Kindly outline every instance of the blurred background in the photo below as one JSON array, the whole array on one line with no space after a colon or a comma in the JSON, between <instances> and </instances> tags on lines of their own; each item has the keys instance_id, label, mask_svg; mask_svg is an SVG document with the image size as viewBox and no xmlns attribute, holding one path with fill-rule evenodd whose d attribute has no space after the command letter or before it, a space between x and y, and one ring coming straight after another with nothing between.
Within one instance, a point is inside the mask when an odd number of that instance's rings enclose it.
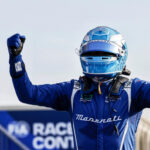
<instances>
[{"instance_id":1,"label":"blurred background","mask_svg":"<svg viewBox=\"0 0 150 150\"><path fill-rule=\"evenodd\" d=\"M19 102L16 96L9 73L8 55L6 41L8 37L15 33L19 33L26 36L26 40L22 54L26 67L26 69L31 80L35 84L55 83L57 82L68 81L72 79L78 79L82 72L78 55L76 53L76 48L79 48L82 40L87 31L97 26L101 26L102 25L111 27L117 30L123 34L127 43L129 54L127 64L127 68L132 71L131 78L138 77L141 79L149 81L150 79L150 44L149 40L150 30L150 20L149 16L150 12L150 0L128 0L124 1L116 0L107 0L103 1L97 0L75 0L77 1L69 0L15 0L0 0L0 78L0 106L1 110L11 109L15 110L19 108L26 109L40 109L37 107L33 107ZM148 109L144 110L143 117L146 128L149 128L150 112ZM147 150L146 148L142 148L139 144L136 149L141 150ZM138 137L139 143L142 141ZM144 133L145 129L139 136Z\"/></svg>"}]
</instances>

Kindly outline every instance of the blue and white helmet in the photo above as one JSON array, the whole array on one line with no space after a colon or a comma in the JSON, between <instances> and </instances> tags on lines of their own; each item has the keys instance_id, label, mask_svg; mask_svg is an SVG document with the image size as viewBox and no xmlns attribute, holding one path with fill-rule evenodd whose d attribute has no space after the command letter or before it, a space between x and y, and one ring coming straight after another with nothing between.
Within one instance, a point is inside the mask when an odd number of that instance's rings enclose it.
<instances>
[{"instance_id":1,"label":"blue and white helmet","mask_svg":"<svg viewBox=\"0 0 150 150\"><path fill-rule=\"evenodd\" d=\"M114 77L119 74L121 74L125 66L126 61L128 53L126 43L122 35L117 31L111 28L104 26L99 26L89 31L85 36L81 44L79 53L80 55L80 59L83 71L83 72L86 76L95 77L95 76L102 77L111 78L109 77Z\"/></svg>"}]
</instances>

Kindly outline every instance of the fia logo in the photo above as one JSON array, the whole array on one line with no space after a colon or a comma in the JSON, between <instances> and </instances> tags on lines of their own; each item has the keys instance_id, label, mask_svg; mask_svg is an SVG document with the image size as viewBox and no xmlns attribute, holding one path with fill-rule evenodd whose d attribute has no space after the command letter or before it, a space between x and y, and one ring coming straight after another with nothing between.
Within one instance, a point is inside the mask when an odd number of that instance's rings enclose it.
<instances>
[{"instance_id":1,"label":"fia logo","mask_svg":"<svg viewBox=\"0 0 150 150\"><path fill-rule=\"evenodd\" d=\"M28 123L24 121L14 121L10 123L9 123L7 128L9 133L15 136L20 138L24 138L28 136L30 132L30 127Z\"/></svg>"}]
</instances>

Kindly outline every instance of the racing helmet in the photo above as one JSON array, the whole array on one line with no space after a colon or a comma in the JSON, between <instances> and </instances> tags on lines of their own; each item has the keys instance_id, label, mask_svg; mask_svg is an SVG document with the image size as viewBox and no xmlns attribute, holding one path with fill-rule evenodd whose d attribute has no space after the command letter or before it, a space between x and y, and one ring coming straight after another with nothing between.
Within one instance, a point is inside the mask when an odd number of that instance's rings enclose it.
<instances>
[{"instance_id":1,"label":"racing helmet","mask_svg":"<svg viewBox=\"0 0 150 150\"><path fill-rule=\"evenodd\" d=\"M128 53L126 43L122 35L117 31L109 27L105 26L99 26L89 31L85 36L81 44L79 52L81 65L83 70L83 72L86 76L93 77L105 77L112 78L122 73L122 72L125 67L125 65Z\"/></svg>"}]
</instances>

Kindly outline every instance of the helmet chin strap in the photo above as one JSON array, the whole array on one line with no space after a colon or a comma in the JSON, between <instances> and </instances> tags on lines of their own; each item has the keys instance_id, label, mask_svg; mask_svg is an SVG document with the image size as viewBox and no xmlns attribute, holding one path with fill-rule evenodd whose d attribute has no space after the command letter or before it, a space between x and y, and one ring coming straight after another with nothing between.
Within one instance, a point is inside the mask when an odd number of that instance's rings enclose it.
<instances>
[{"instance_id":1,"label":"helmet chin strap","mask_svg":"<svg viewBox=\"0 0 150 150\"><path fill-rule=\"evenodd\" d=\"M115 78L110 77L112 78L101 77L95 76L96 77L92 77L92 81L97 82L105 83L106 82L111 81Z\"/></svg>"},{"instance_id":2,"label":"helmet chin strap","mask_svg":"<svg viewBox=\"0 0 150 150\"><path fill-rule=\"evenodd\" d=\"M101 85L106 82L111 82L114 78L98 77L93 77L92 80L93 82L98 83L98 92L101 96L102 92L101 89Z\"/></svg>"}]
</instances>

